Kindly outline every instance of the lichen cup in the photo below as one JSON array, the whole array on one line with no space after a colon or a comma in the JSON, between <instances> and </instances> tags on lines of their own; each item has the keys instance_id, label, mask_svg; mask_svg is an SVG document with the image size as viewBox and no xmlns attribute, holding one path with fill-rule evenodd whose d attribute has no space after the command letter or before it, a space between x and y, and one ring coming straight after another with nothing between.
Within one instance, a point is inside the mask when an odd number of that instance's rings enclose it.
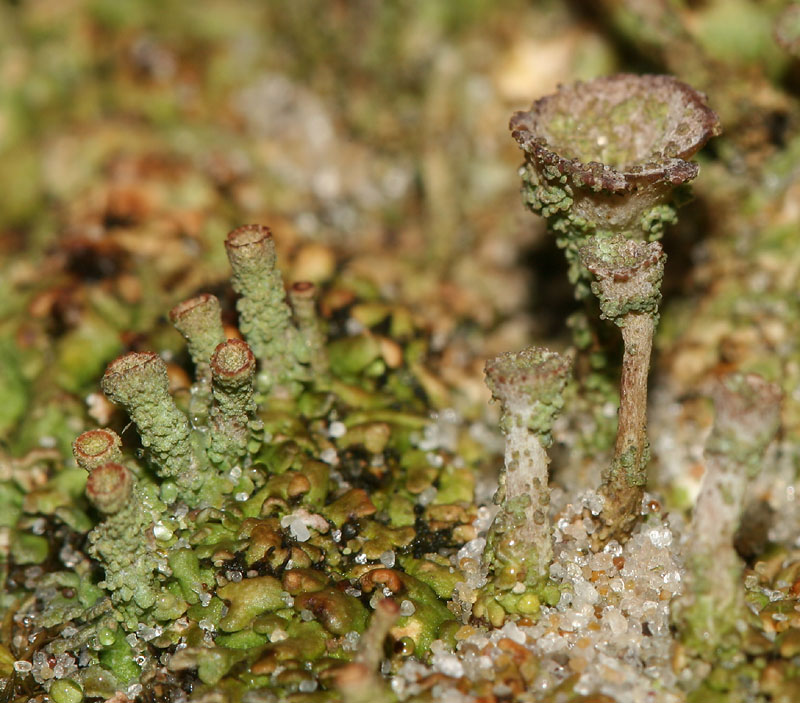
<instances>
[{"instance_id":1,"label":"lichen cup","mask_svg":"<svg viewBox=\"0 0 800 703\"><path fill-rule=\"evenodd\" d=\"M550 229L558 235L558 245L566 250L570 277L579 299L589 297L588 274L581 263L577 252L593 236L620 234L632 239L651 240L659 238L665 225L676 220L675 189L697 177L698 165L688 160L712 137L721 133L718 116L706 105L705 96L671 76L620 74L562 87L555 93L535 101L529 111L515 113L510 120L511 133L525 154L526 161L521 170L524 200L530 209L546 218Z\"/></svg>"}]
</instances>

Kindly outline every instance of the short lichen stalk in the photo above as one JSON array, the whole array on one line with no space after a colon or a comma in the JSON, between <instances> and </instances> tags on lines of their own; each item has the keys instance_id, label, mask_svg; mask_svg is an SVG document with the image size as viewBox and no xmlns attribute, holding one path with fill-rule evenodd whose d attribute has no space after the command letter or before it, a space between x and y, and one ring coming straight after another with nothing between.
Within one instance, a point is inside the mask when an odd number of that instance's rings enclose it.
<instances>
[{"instance_id":1,"label":"short lichen stalk","mask_svg":"<svg viewBox=\"0 0 800 703\"><path fill-rule=\"evenodd\" d=\"M221 311L218 299L210 294L202 294L176 305L170 312L170 319L176 328L186 340L189 353L195 368L195 376L198 381L204 379L210 381L211 375L210 364L211 356L218 345L225 341L225 337L221 319Z\"/></svg>"},{"instance_id":2,"label":"short lichen stalk","mask_svg":"<svg viewBox=\"0 0 800 703\"><path fill-rule=\"evenodd\" d=\"M547 580L552 556L552 538L548 513L549 497L548 456L546 450L552 443L552 425L563 404L563 392L570 374L572 358L544 349L532 347L517 353L504 354L488 361L486 365L486 381L494 398L500 401L502 409L501 428L505 436L505 458L495 502L500 504L500 509L491 528L487 542L486 557L495 574L495 583L500 589L511 590L518 582L524 588L536 589Z\"/></svg>"},{"instance_id":3,"label":"short lichen stalk","mask_svg":"<svg viewBox=\"0 0 800 703\"><path fill-rule=\"evenodd\" d=\"M105 373L102 382L103 391L110 400L124 407L136 425L143 445L148 450L156 472L160 477L173 480L188 496L200 489L208 473L207 462L198 437L194 435L186 416L179 410L170 394L166 363L156 354L131 352L120 357L110 364Z\"/></svg>"},{"instance_id":4,"label":"short lichen stalk","mask_svg":"<svg viewBox=\"0 0 800 703\"><path fill-rule=\"evenodd\" d=\"M203 294L179 303L170 312L170 319L176 328L186 340L189 353L195 368L195 381L192 387L189 409L190 418L195 426L204 422L207 416L211 400L211 373L210 362L212 354L218 345L226 340L221 319L221 311L218 299L210 294Z\"/></svg>"},{"instance_id":5,"label":"short lichen stalk","mask_svg":"<svg viewBox=\"0 0 800 703\"><path fill-rule=\"evenodd\" d=\"M289 298L297 327L306 354L301 358L302 362L308 364L311 372L310 377L318 385L328 376L329 366L326 345L327 340L322 321L316 309L318 293L317 287L313 283L306 281L301 281L293 284L289 290Z\"/></svg>"},{"instance_id":6,"label":"short lichen stalk","mask_svg":"<svg viewBox=\"0 0 800 703\"><path fill-rule=\"evenodd\" d=\"M399 607L394 600L386 598L377 603L368 627L362 635L354 661L337 671L336 682L343 699L344 703L384 703L392 699L386 689L378 671L383 655L383 645L391 629L400 616Z\"/></svg>"},{"instance_id":7,"label":"short lichen stalk","mask_svg":"<svg viewBox=\"0 0 800 703\"><path fill-rule=\"evenodd\" d=\"M119 437L111 430L102 429L85 432L76 439L73 446L73 454L79 466L89 471L85 495L106 519L89 533L89 553L104 565L105 579L99 585L110 592L118 614L128 628L133 629L143 613L155 605L160 592L154 575L165 561L156 552L151 529L154 522L159 520L165 506L157 499L155 487L149 484L143 488L126 466L118 462L121 457ZM149 533L152 537L143 539Z\"/></svg>"},{"instance_id":8,"label":"short lichen stalk","mask_svg":"<svg viewBox=\"0 0 800 703\"><path fill-rule=\"evenodd\" d=\"M212 389L214 404L210 416L210 445L208 449L209 458L216 463L233 463L247 452L248 444L251 437L251 426L256 407L253 397L254 390L253 383L256 367L255 357L246 342L238 339L231 339L218 345L211 358Z\"/></svg>"},{"instance_id":9,"label":"short lichen stalk","mask_svg":"<svg viewBox=\"0 0 800 703\"><path fill-rule=\"evenodd\" d=\"M658 316L665 257L659 242L646 243L631 241L618 234L609 238L594 238L580 253L584 266L597 278L590 288L598 297L602 317L612 321L621 328L624 350L620 387L620 402L617 434L613 459L604 477L600 492L604 499L604 507L600 517L603 526L594 535L601 542L612 538L623 539L633 528L639 516L650 455L647 434L647 385L652 343Z\"/></svg>"},{"instance_id":10,"label":"short lichen stalk","mask_svg":"<svg viewBox=\"0 0 800 703\"><path fill-rule=\"evenodd\" d=\"M267 391L275 387L287 389L291 392L299 391L298 382L305 375L297 356L299 352L302 356L304 344L291 320L291 310L287 302L282 277L276 266L276 255L274 243L269 228L258 225L247 225L236 229L229 234L225 243L227 253L233 273L232 282L234 290L240 295L237 305L240 329L260 364L258 390Z\"/></svg>"},{"instance_id":11,"label":"short lichen stalk","mask_svg":"<svg viewBox=\"0 0 800 703\"><path fill-rule=\"evenodd\" d=\"M686 593L673 609L674 620L682 632L684 644L693 652L703 656L712 656L718 647L736 646L736 622L747 618L741 584L742 562L734 547L734 538L742 516L748 483L760 472L765 451L777 433L780 422L781 391L778 387L753 374L737 374L729 376L718 384L713 395L715 415L714 425L705 447L706 469L693 513L688 535L686 560L689 570Z\"/></svg>"}]
</instances>

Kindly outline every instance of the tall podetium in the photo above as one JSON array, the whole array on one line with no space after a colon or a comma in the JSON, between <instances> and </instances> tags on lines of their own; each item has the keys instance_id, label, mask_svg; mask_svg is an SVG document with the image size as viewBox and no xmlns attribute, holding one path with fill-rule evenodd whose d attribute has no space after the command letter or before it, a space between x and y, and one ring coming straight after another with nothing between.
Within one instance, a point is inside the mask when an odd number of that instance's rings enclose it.
<instances>
[{"instance_id":1,"label":"tall podetium","mask_svg":"<svg viewBox=\"0 0 800 703\"><path fill-rule=\"evenodd\" d=\"M191 493L197 491L203 483L203 466L207 463L201 447L193 434L189 421L177 406L170 394L166 364L157 354L150 352L130 352L113 361L107 368L102 380L102 389L109 400L125 408L138 429L142 445L148 449L159 476L173 480L184 491Z\"/></svg>"},{"instance_id":2,"label":"tall podetium","mask_svg":"<svg viewBox=\"0 0 800 703\"><path fill-rule=\"evenodd\" d=\"M582 264L597 278L590 287L599 299L601 317L614 322L621 330L624 345L617 432L613 460L605 473L600 492L604 499L604 507L600 517L602 528L594 535L601 542L612 538L623 539L631 530L639 516L646 480L646 471L650 455L647 434L647 385L652 343L658 317L665 257L659 242L643 242L628 240L619 234L606 238L595 237L579 251Z\"/></svg>"},{"instance_id":3,"label":"tall podetium","mask_svg":"<svg viewBox=\"0 0 800 703\"><path fill-rule=\"evenodd\" d=\"M218 299L210 294L202 294L177 304L169 313L170 320L182 336L186 339L189 352L195 368L195 380L192 389L189 411L191 421L194 426L204 423L207 418L211 402L211 372L210 359L217 346L225 341L225 336L221 316L221 309Z\"/></svg>"},{"instance_id":4,"label":"tall podetium","mask_svg":"<svg viewBox=\"0 0 800 703\"><path fill-rule=\"evenodd\" d=\"M718 117L705 103L705 96L670 76L620 74L562 87L555 93L535 101L529 111L514 114L509 125L527 160L521 169L524 201L533 211L545 217L567 259L577 299L588 300L591 291L598 296L602 318L615 322L621 329L625 347L620 392L619 422L614 455L600 491L605 500L601 528L595 535L600 542L628 535L638 519L649 454L646 432L647 377L665 257L657 241L666 224L676 222L676 190L696 177L700 168L689 160L710 138L721 133Z\"/></svg>"},{"instance_id":5,"label":"tall podetium","mask_svg":"<svg viewBox=\"0 0 800 703\"><path fill-rule=\"evenodd\" d=\"M584 300L589 294L589 277L579 258L579 251L592 237L616 234L642 241L659 239L665 225L676 221L675 189L697 177L699 167L688 160L712 137L721 133L718 117L705 103L705 96L670 76L620 74L562 87L555 93L535 101L529 111L515 113L509 121L513 136L525 154L526 161L521 170L524 200L531 210L545 217L568 261L570 281L576 286L576 296Z\"/></svg>"}]
</instances>

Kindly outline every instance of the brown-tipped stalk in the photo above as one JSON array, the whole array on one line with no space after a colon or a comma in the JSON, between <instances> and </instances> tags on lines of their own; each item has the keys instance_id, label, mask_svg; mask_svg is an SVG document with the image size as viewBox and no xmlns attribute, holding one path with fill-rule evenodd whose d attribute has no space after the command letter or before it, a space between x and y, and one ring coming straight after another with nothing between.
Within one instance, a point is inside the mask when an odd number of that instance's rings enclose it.
<instances>
[{"instance_id":1,"label":"brown-tipped stalk","mask_svg":"<svg viewBox=\"0 0 800 703\"><path fill-rule=\"evenodd\" d=\"M265 387L288 384L295 378L297 369L293 352L296 341L297 331L291 324L291 312L287 303L282 278L276 267L276 255L274 243L269 228L259 225L246 225L229 232L225 245L233 273L232 283L235 291L240 295L237 305L240 329L260 364Z\"/></svg>"},{"instance_id":2,"label":"brown-tipped stalk","mask_svg":"<svg viewBox=\"0 0 800 703\"><path fill-rule=\"evenodd\" d=\"M77 465L89 472L102 465L112 462L119 462L122 456L121 447L121 438L111 429L96 429L87 431L78 436L72 446L73 454Z\"/></svg>"},{"instance_id":3,"label":"brown-tipped stalk","mask_svg":"<svg viewBox=\"0 0 800 703\"><path fill-rule=\"evenodd\" d=\"M533 588L546 581L552 556L551 534L548 513L549 498L548 457L546 449L552 442L551 431L553 422L563 406L563 391L571 373L572 357L532 346L520 352L503 354L488 361L485 368L486 380L494 398L502 404L501 428L505 436L505 463L495 501L502 505L490 530L485 556L506 588L511 590L518 579ZM514 579L502 579L502 570L514 575Z\"/></svg>"},{"instance_id":4,"label":"brown-tipped stalk","mask_svg":"<svg viewBox=\"0 0 800 703\"><path fill-rule=\"evenodd\" d=\"M344 703L383 703L392 699L384 691L384 683L377 673L378 668L383 657L383 643L400 615L399 607L395 601L387 598L380 601L377 605L366 631L362 634L358 649L353 663L346 665L337 671L336 682L343 699Z\"/></svg>"},{"instance_id":5,"label":"brown-tipped stalk","mask_svg":"<svg viewBox=\"0 0 800 703\"><path fill-rule=\"evenodd\" d=\"M613 460L604 477L600 492L604 499L604 507L601 516L602 527L594 535L601 542L614 538L623 539L630 533L639 517L649 459L649 445L647 437L647 384L653 337L657 320L665 257L659 242L644 243L625 239L621 234L606 238L594 238L579 252L583 263L596 279L591 288L600 301L601 317L611 320L621 328L624 346L617 434Z\"/></svg>"},{"instance_id":6,"label":"brown-tipped stalk","mask_svg":"<svg viewBox=\"0 0 800 703\"><path fill-rule=\"evenodd\" d=\"M129 469L118 463L110 462L94 467L91 471L87 480L86 489L87 497L97 509L106 514L115 514L125 507L130 499L133 489L134 479Z\"/></svg>"},{"instance_id":7,"label":"brown-tipped stalk","mask_svg":"<svg viewBox=\"0 0 800 703\"><path fill-rule=\"evenodd\" d=\"M717 647L735 633L737 620L746 618L741 580L742 562L734 548L734 536L740 525L748 484L761 470L764 453L776 434L780 425L781 392L779 387L756 375L735 373L727 377L717 384L713 394L715 417L713 428L705 447L706 469L692 517L687 544L686 562L689 568L686 591L674 610L675 621L683 632L684 641L690 649L702 655L712 655Z\"/></svg>"},{"instance_id":8,"label":"brown-tipped stalk","mask_svg":"<svg viewBox=\"0 0 800 703\"><path fill-rule=\"evenodd\" d=\"M118 358L109 365L102 380L102 389L109 400L124 407L138 428L143 446L147 448L152 456L155 469L160 476L175 478L180 486L197 488L201 480L199 456L190 440L191 431L187 418L178 408L170 395L166 364L157 354L149 352L131 352Z\"/></svg>"},{"instance_id":9,"label":"brown-tipped stalk","mask_svg":"<svg viewBox=\"0 0 800 703\"><path fill-rule=\"evenodd\" d=\"M310 364L313 378L318 379L325 376L328 371L328 361L326 347L326 336L316 308L318 295L318 290L314 283L306 281L301 281L293 284L289 290L289 298L294 314L294 318L303 344L302 349L306 358L301 358L301 362Z\"/></svg>"},{"instance_id":10,"label":"brown-tipped stalk","mask_svg":"<svg viewBox=\"0 0 800 703\"><path fill-rule=\"evenodd\" d=\"M209 363L215 348L225 340L221 317L221 311L218 299L210 294L202 294L177 304L169 313L171 322L186 340L189 352L195 367L197 380L210 379Z\"/></svg>"},{"instance_id":11,"label":"brown-tipped stalk","mask_svg":"<svg viewBox=\"0 0 800 703\"><path fill-rule=\"evenodd\" d=\"M234 460L246 452L249 435L249 421L255 409L253 398L253 382L256 365L255 357L248 344L241 339L230 339L217 346L211 358L212 388L214 406L211 411L211 435L210 454L214 461Z\"/></svg>"}]
</instances>

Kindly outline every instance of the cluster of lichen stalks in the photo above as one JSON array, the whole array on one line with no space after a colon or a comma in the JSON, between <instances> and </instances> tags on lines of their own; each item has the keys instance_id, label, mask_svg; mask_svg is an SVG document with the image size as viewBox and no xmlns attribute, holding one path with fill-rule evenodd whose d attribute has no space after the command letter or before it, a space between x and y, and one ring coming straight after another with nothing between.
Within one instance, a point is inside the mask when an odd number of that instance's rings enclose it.
<instances>
[{"instance_id":1,"label":"cluster of lichen stalks","mask_svg":"<svg viewBox=\"0 0 800 703\"><path fill-rule=\"evenodd\" d=\"M619 75L560 88L556 94L537 100L529 112L515 113L509 126L527 158L522 170L524 202L536 213L544 216L566 254L577 300L587 301L589 290L598 298L600 317L620 327L624 346L616 443L599 490L603 509L591 518L596 522L591 537L596 550L612 540L626 541L642 515L649 453L646 424L648 368L658 315L665 256L657 239L676 214L674 190L697 176L698 166L687 160L720 130L717 117L705 104L703 96L671 77ZM548 575L553 553L549 520L548 455L553 423L564 403L562 394L570 377L573 353L563 355L539 347L490 359L486 366L487 384L502 407L502 429L506 436L505 466L495 500L501 507L489 533L486 556L495 576L472 612L502 622L503 611L529 613L538 608L540 600L558 602ZM716 422L707 449L707 469L691 528L689 590L675 608L675 619L690 650L709 656L734 632L742 603L741 563L732 545L743 507L744 491L778 425L779 392L759 377L733 374L716 394Z\"/></svg>"},{"instance_id":2,"label":"cluster of lichen stalks","mask_svg":"<svg viewBox=\"0 0 800 703\"><path fill-rule=\"evenodd\" d=\"M196 372L190 395L171 394L168 367L156 353L129 352L110 363L101 381L105 396L125 410L137 428L142 448L137 461L123 451L120 435L108 428L85 431L72 444L76 463L88 472L86 495L104 519L88 533L88 552L105 571L99 583L88 559L71 570L48 575L36 588L35 626L69 628L42 649L45 657L82 656L86 659L68 679L34 671L56 703L66 703L145 685L179 686L181 677L195 671L201 685L264 689L298 696L320 685L352 702L375 688L383 643L390 629L404 656L424 656L436 638L451 639L459 624L445 604L461 576L436 554L431 546L411 549L418 540L415 525L450 533L455 544L463 543L455 525L471 526L475 512L463 508L473 497L468 468L437 471L430 466L430 453L415 448L413 438L428 422L428 409L415 387L419 352L393 355L368 328L330 340L317 310L315 285L300 281L285 289L268 228L244 225L229 234L225 243L237 298L238 329L246 339L226 338L219 301L207 293L178 304L169 317L185 339ZM418 512L413 501L435 479L443 503ZM384 306L400 335L413 335L413 325L403 311ZM362 474L384 484L370 494L350 482ZM343 472L332 479L336 464Z\"/></svg>"},{"instance_id":3,"label":"cluster of lichen stalks","mask_svg":"<svg viewBox=\"0 0 800 703\"><path fill-rule=\"evenodd\" d=\"M275 267L275 251L269 229L250 225L231 232L225 244L234 273L234 288L242 295L239 302L240 328L249 341L225 338L219 301L207 293L179 304L169 313L173 323L186 340L196 371L187 417L170 394L166 363L155 353L130 352L110 363L102 379L102 390L111 401L123 407L136 425L159 485L138 479L122 461L121 440L112 429L89 430L77 438L72 448L77 463L89 472L86 493L96 508L108 517L90 534L91 552L104 566L107 575L103 584L128 628L134 630L142 615L155 607L158 621L180 606L160 589L154 577L164 559L141 538L155 524L154 540L168 540L174 531L165 525L166 507L180 500L189 507L221 507L224 497L237 493L250 494L253 484L240 469L232 471L248 453L260 447L262 423L255 419L255 388L265 392L279 388L288 390L301 379L312 362L320 365L321 339L314 317L313 287L299 283L290 291L298 326L292 324L280 275ZM192 555L173 552L170 562L192 560ZM256 358L260 360L260 373L256 380Z\"/></svg>"},{"instance_id":4,"label":"cluster of lichen stalks","mask_svg":"<svg viewBox=\"0 0 800 703\"><path fill-rule=\"evenodd\" d=\"M286 295L268 228L248 225L230 232L225 242L238 298L239 328L246 339L226 339L218 299L206 293L175 306L169 317L187 341L197 378L182 409L170 393L167 365L156 353L130 352L110 363L101 383L105 396L125 409L137 427L149 471L123 455L121 438L110 428L81 433L72 446L77 464L89 472L85 493L105 519L88 534L89 553L102 565L106 576L96 587L90 572L62 573L40 585L40 597L49 599L36 621L47 628L73 620L85 623L77 632L47 645L49 657L86 648L96 653L73 678L53 681L49 693L59 703L110 693L156 673L144 642L153 638L159 650L183 643L168 662L171 673L196 669L201 682L213 687L236 664L246 658L250 685L297 691L323 673L309 671L306 662L336 672L337 685L353 701L373 681L386 635L392 624L408 630L404 650L424 652L452 616L438 599L434 564L423 582L406 573L386 568L362 567L355 596L335 586L334 571L346 573L343 562L352 535L331 539L330 535L377 511L364 489L351 489L329 501L329 465L303 450L311 444L303 424L330 413L336 395L364 405L361 423L350 424L339 446L361 446L378 455L389 441L387 422L368 422L369 406L384 408L383 398L342 382L369 367L379 369L375 339L364 333L330 345L316 310L316 287L308 282L294 283ZM412 541L413 528L360 526L375 546L362 548L372 561L381 553ZM425 419L400 411L384 411L384 416L417 428ZM208 560L218 567L237 561L248 570L244 579L240 567L227 571L222 586ZM376 592L372 619L357 595ZM362 635L359 650L343 648L348 634ZM73 588L69 600L48 591L53 585ZM331 668L326 651L351 664ZM390 592L407 603L402 610L393 599L380 600ZM285 523L275 517L291 510L299 511ZM418 561L409 556L402 564L408 573Z\"/></svg>"}]
</instances>

